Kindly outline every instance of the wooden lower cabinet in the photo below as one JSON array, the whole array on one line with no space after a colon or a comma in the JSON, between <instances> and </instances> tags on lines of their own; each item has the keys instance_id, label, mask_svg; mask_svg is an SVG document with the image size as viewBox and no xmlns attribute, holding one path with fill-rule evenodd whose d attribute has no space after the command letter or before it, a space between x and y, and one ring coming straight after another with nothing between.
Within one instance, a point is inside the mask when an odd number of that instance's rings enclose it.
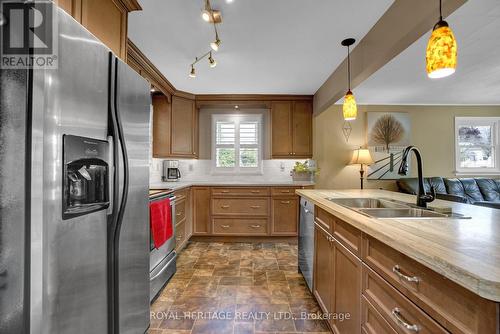
<instances>
[{"instance_id":1,"label":"wooden lower cabinet","mask_svg":"<svg viewBox=\"0 0 500 334\"><path fill-rule=\"evenodd\" d=\"M333 275L334 279L333 284L332 303L332 308L337 314L341 315L330 322L332 327L336 332L353 334L360 333L361 303L361 281L362 263L360 259L353 254L346 248L339 243L334 237L333 240L334 247L333 262Z\"/></svg>"},{"instance_id":2,"label":"wooden lower cabinet","mask_svg":"<svg viewBox=\"0 0 500 334\"><path fill-rule=\"evenodd\" d=\"M192 190L193 220L193 235L207 235L211 234L211 224L210 219L211 215L210 211L211 197L210 187L193 187Z\"/></svg>"},{"instance_id":3,"label":"wooden lower cabinet","mask_svg":"<svg viewBox=\"0 0 500 334\"><path fill-rule=\"evenodd\" d=\"M332 313L333 309L331 304L332 300L334 282L333 267L334 248L331 240L331 236L322 228L315 224L315 243L314 262L313 285L313 293L321 308L324 313Z\"/></svg>"},{"instance_id":4,"label":"wooden lower cabinet","mask_svg":"<svg viewBox=\"0 0 500 334\"><path fill-rule=\"evenodd\" d=\"M363 333L367 334L382 333L421 333L500 334L500 304L482 298L390 247L364 234L356 228L316 206L315 212L315 242L313 284L313 293L323 311L334 315L328 323L334 333ZM339 321L342 313L349 316L348 320Z\"/></svg>"},{"instance_id":5,"label":"wooden lower cabinet","mask_svg":"<svg viewBox=\"0 0 500 334\"><path fill-rule=\"evenodd\" d=\"M294 197L274 198L272 200L272 206L271 210L272 214L272 228L271 235L294 236L298 235L298 220L299 204L299 200L295 195Z\"/></svg>"}]
</instances>

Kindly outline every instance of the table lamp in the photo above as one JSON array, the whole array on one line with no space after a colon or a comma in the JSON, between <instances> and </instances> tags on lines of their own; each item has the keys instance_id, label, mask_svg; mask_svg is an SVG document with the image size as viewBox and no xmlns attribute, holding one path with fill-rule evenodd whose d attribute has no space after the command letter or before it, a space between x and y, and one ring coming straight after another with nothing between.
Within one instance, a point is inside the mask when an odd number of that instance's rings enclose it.
<instances>
[{"instance_id":1,"label":"table lamp","mask_svg":"<svg viewBox=\"0 0 500 334\"><path fill-rule=\"evenodd\" d=\"M349 164L349 165L360 164L361 168L360 169L360 173L361 189L363 189L364 172L363 165L369 165L374 163L373 159L372 158L368 149L359 148L359 149L354 150L352 158Z\"/></svg>"}]
</instances>

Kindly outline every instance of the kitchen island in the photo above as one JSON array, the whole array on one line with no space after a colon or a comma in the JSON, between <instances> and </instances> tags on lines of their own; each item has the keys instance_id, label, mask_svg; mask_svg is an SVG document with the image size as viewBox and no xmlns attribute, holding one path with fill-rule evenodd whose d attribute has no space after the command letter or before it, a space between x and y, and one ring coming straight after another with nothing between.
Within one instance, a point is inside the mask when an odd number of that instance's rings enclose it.
<instances>
[{"instance_id":1,"label":"kitchen island","mask_svg":"<svg viewBox=\"0 0 500 334\"><path fill-rule=\"evenodd\" d=\"M499 328L500 276L500 211L492 209L457 203L437 200L429 205L442 212L447 208L453 212L471 217L469 219L447 218L409 218L387 219L373 218L345 206L331 202L332 198L372 198L393 200L415 204L415 196L379 190L297 190L298 195L315 204L316 245L315 264L314 292L325 312L342 312L339 305L357 312L362 328L377 328L381 331L402 330L424 332L497 333ZM336 277L351 285L336 292ZM341 332L342 324L331 320L332 327ZM351 268L350 272L339 272L340 268ZM322 284L327 276L332 283ZM350 304L344 300L348 297L355 301Z\"/></svg>"}]
</instances>

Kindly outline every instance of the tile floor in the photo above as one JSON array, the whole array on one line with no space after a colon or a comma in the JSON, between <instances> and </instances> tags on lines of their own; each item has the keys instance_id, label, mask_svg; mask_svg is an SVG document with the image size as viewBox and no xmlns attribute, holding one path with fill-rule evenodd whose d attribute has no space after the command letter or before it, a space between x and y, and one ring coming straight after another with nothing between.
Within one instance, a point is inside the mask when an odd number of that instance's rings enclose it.
<instances>
[{"instance_id":1,"label":"tile floor","mask_svg":"<svg viewBox=\"0 0 500 334\"><path fill-rule=\"evenodd\" d=\"M220 334L299 333L330 333L327 326L322 320L312 320L306 318L321 311L309 291L304 280L297 270L297 246L286 243L210 243L192 242L178 255L177 272L161 293L152 306L150 334Z\"/></svg>"}]
</instances>

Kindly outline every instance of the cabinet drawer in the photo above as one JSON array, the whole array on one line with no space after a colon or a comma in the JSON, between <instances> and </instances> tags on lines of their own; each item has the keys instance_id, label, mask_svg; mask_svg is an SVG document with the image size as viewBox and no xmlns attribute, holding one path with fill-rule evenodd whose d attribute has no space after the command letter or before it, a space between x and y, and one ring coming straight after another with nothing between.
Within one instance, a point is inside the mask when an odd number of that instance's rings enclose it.
<instances>
[{"instance_id":1,"label":"cabinet drawer","mask_svg":"<svg viewBox=\"0 0 500 334\"><path fill-rule=\"evenodd\" d=\"M179 250L183 245L186 239L186 233L185 226L185 222L182 222L176 226L175 231L176 250Z\"/></svg>"},{"instance_id":2,"label":"cabinet drawer","mask_svg":"<svg viewBox=\"0 0 500 334\"><path fill-rule=\"evenodd\" d=\"M334 222L334 218L331 214L317 206L315 208L315 220L320 226L331 234L333 229Z\"/></svg>"},{"instance_id":3,"label":"cabinet drawer","mask_svg":"<svg viewBox=\"0 0 500 334\"><path fill-rule=\"evenodd\" d=\"M362 236L361 231L357 229L349 224L338 219L334 218L333 231L333 236L343 245L356 255L360 257L362 240Z\"/></svg>"},{"instance_id":4,"label":"cabinet drawer","mask_svg":"<svg viewBox=\"0 0 500 334\"><path fill-rule=\"evenodd\" d=\"M276 188L271 188L271 195L274 196L288 196L295 195L295 192L297 188L293 187L274 187Z\"/></svg>"},{"instance_id":5,"label":"cabinet drawer","mask_svg":"<svg viewBox=\"0 0 500 334\"><path fill-rule=\"evenodd\" d=\"M269 201L267 198L263 199L251 198L243 198L221 199L212 199L212 215L227 215L250 216L268 216L269 212Z\"/></svg>"},{"instance_id":6,"label":"cabinet drawer","mask_svg":"<svg viewBox=\"0 0 500 334\"><path fill-rule=\"evenodd\" d=\"M361 328L363 334L398 334L389 324L372 305L368 301L363 295L361 299L362 315L362 319Z\"/></svg>"},{"instance_id":7,"label":"cabinet drawer","mask_svg":"<svg viewBox=\"0 0 500 334\"><path fill-rule=\"evenodd\" d=\"M423 311L389 284L377 274L370 269L365 265L363 265L363 295L391 325L394 329L403 334L409 332L417 332L420 334L426 334L449 333Z\"/></svg>"},{"instance_id":8,"label":"cabinet drawer","mask_svg":"<svg viewBox=\"0 0 500 334\"><path fill-rule=\"evenodd\" d=\"M267 235L268 227L267 229L268 224L267 219L245 219L233 218L235 219L227 218L214 218L213 221L213 233L220 235L239 235L237 234L246 235Z\"/></svg>"},{"instance_id":9,"label":"cabinet drawer","mask_svg":"<svg viewBox=\"0 0 500 334\"><path fill-rule=\"evenodd\" d=\"M270 190L266 187L231 187L229 188L212 188L212 196L220 197L231 196L255 196L259 197L265 196L269 196Z\"/></svg>"},{"instance_id":10,"label":"cabinet drawer","mask_svg":"<svg viewBox=\"0 0 500 334\"><path fill-rule=\"evenodd\" d=\"M444 327L454 333L495 333L498 322L498 317L495 303L485 300L414 260L384 244L366 235L363 238L362 256L365 263L388 282L422 309Z\"/></svg>"},{"instance_id":11,"label":"cabinet drawer","mask_svg":"<svg viewBox=\"0 0 500 334\"><path fill-rule=\"evenodd\" d=\"M176 224L178 224L184 221L186 217L186 199L184 198L185 199L177 200L175 202L175 220Z\"/></svg>"}]
</instances>

